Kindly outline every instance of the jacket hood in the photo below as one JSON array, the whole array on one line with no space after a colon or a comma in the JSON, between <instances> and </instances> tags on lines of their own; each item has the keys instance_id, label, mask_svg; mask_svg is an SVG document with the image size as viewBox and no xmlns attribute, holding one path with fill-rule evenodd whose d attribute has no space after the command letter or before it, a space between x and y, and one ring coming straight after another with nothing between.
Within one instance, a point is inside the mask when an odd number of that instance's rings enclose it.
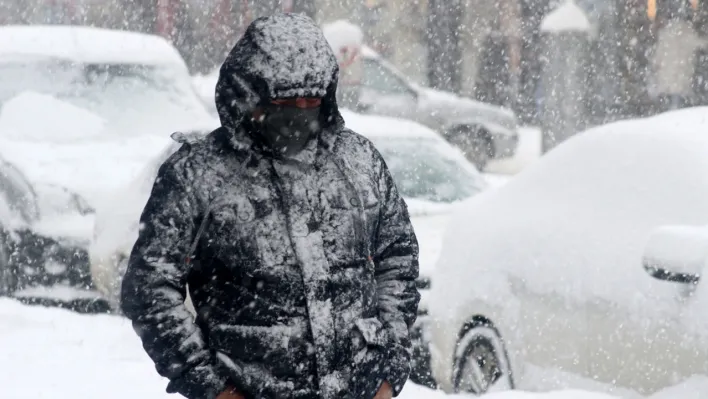
<instances>
[{"instance_id":1,"label":"jacket hood","mask_svg":"<svg viewBox=\"0 0 708 399\"><path fill-rule=\"evenodd\" d=\"M231 51L222 65L216 87L216 107L223 127L231 133L231 142L238 148L245 149L251 146L251 140L241 127L242 123L260 102L278 98L309 97L323 97L321 108L324 127L343 126L343 121L336 102L336 92L339 69L335 56L319 27L308 17L301 14L278 14L256 19L249 27Z\"/></svg>"}]
</instances>

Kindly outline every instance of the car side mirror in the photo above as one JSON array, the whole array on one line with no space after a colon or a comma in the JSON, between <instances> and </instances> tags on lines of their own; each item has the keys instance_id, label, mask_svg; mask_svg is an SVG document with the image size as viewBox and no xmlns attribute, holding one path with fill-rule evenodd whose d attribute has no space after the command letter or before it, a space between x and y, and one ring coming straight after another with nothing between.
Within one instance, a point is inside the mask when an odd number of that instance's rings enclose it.
<instances>
[{"instance_id":1,"label":"car side mirror","mask_svg":"<svg viewBox=\"0 0 708 399\"><path fill-rule=\"evenodd\" d=\"M664 281L695 286L700 280L708 260L708 226L663 226L651 231L643 256L642 263L645 270L651 277Z\"/></svg>"}]
</instances>

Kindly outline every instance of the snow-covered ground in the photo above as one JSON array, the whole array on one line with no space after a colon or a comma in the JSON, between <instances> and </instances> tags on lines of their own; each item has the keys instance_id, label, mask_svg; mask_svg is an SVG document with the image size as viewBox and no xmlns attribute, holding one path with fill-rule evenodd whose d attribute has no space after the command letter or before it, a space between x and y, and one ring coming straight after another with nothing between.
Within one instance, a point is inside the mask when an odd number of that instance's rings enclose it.
<instances>
[{"instance_id":1,"label":"snow-covered ground","mask_svg":"<svg viewBox=\"0 0 708 399\"><path fill-rule=\"evenodd\" d=\"M118 316L96 315L79 315L65 310L26 306L9 299L0 299L0 364L5 366L0 374L0 396L4 399L90 399L177 398L164 393L166 381L159 377L127 320ZM512 392L489 394L488 399L612 399L617 397L586 391L561 390L549 393L534 393ZM708 378L698 378L651 397L651 399L699 399L708 394ZM469 398L461 395L450 395L409 384L399 398L406 399L422 399Z\"/></svg>"}]
</instances>

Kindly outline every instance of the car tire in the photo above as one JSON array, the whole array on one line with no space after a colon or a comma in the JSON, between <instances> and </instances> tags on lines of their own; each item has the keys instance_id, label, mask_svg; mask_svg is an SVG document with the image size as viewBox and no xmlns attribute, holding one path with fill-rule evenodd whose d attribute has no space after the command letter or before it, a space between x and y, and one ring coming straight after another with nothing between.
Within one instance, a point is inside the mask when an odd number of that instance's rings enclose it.
<instances>
[{"instance_id":1,"label":"car tire","mask_svg":"<svg viewBox=\"0 0 708 399\"><path fill-rule=\"evenodd\" d=\"M489 320L482 317L475 317L466 324L460 332L453 362L453 387L456 393L471 393L479 395L494 391L503 391L515 389L511 364L503 342L498 331Z\"/></svg>"},{"instance_id":2,"label":"car tire","mask_svg":"<svg viewBox=\"0 0 708 399\"><path fill-rule=\"evenodd\" d=\"M478 170L483 171L487 164L494 156L494 147L493 142L488 132L484 128L465 127L461 127L452 131L448 136L448 140L462 151L470 162L474 164Z\"/></svg>"}]
</instances>

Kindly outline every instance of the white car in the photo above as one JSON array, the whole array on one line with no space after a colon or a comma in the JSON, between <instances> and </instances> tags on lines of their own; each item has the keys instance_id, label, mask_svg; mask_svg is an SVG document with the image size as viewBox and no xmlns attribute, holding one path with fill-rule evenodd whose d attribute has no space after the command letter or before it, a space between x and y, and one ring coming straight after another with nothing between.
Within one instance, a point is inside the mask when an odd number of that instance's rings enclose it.
<instances>
[{"instance_id":1,"label":"white car","mask_svg":"<svg viewBox=\"0 0 708 399\"><path fill-rule=\"evenodd\" d=\"M448 213L455 204L478 193L488 186L484 178L462 154L434 132L414 122L383 117L364 116L343 110L347 126L371 139L385 159L399 190L406 199L420 245L421 276L429 276L440 252L441 238L448 219ZM138 225L140 214L147 200L158 169L162 162L180 147L176 142L168 146L159 157L155 158L136 180L123 189L118 191L113 204L97 210L97 218L94 238L90 251L94 280L101 290L117 304L119 283L129 254L138 234Z\"/></svg>"},{"instance_id":2,"label":"white car","mask_svg":"<svg viewBox=\"0 0 708 399\"><path fill-rule=\"evenodd\" d=\"M683 273L641 264L645 254L667 254L667 245L648 244L656 229L666 225L702 226L708 223L708 108L696 108L643 119L619 122L586 131L568 140L502 187L480 194L461 206L465 209L453 217L433 279L430 306L432 325L432 367L437 382L447 391L485 392L539 386L530 370L556 370L603 383L609 390L626 388L647 395L697 374L708 375L708 287L697 281L694 267ZM661 256L648 264L661 266Z\"/></svg>"},{"instance_id":3,"label":"white car","mask_svg":"<svg viewBox=\"0 0 708 399\"><path fill-rule=\"evenodd\" d=\"M127 183L148 160L157 155L170 139L169 135L176 131L188 132L195 131L207 132L218 126L218 122L203 105L193 86L186 65L176 49L163 38L140 33L71 26L2 26L0 33L0 154L20 168L30 181L57 183L81 195L93 204L101 191L105 192Z\"/></svg>"},{"instance_id":4,"label":"white car","mask_svg":"<svg viewBox=\"0 0 708 399\"><path fill-rule=\"evenodd\" d=\"M86 208L94 208L134 178L139 171L164 148L173 132L208 132L219 123L205 108L193 88L186 65L174 47L161 37L129 32L70 26L1 26L0 31L0 156L16 168L41 203L68 205L67 198L77 198L86 203ZM87 251L93 232L93 212L76 213L74 206L59 206L55 213L67 216L50 223L46 212L42 212L42 224L33 219L28 231L35 235L56 237L61 242L71 237L75 255L71 264L60 272L50 265L34 265L32 270L20 267L16 273L32 273L32 278L20 274L17 279L37 282L36 293L42 284L60 280L63 275L87 274L89 268ZM0 240L0 252L14 243L2 236ZM5 172L0 164L0 175Z\"/></svg>"}]
</instances>

